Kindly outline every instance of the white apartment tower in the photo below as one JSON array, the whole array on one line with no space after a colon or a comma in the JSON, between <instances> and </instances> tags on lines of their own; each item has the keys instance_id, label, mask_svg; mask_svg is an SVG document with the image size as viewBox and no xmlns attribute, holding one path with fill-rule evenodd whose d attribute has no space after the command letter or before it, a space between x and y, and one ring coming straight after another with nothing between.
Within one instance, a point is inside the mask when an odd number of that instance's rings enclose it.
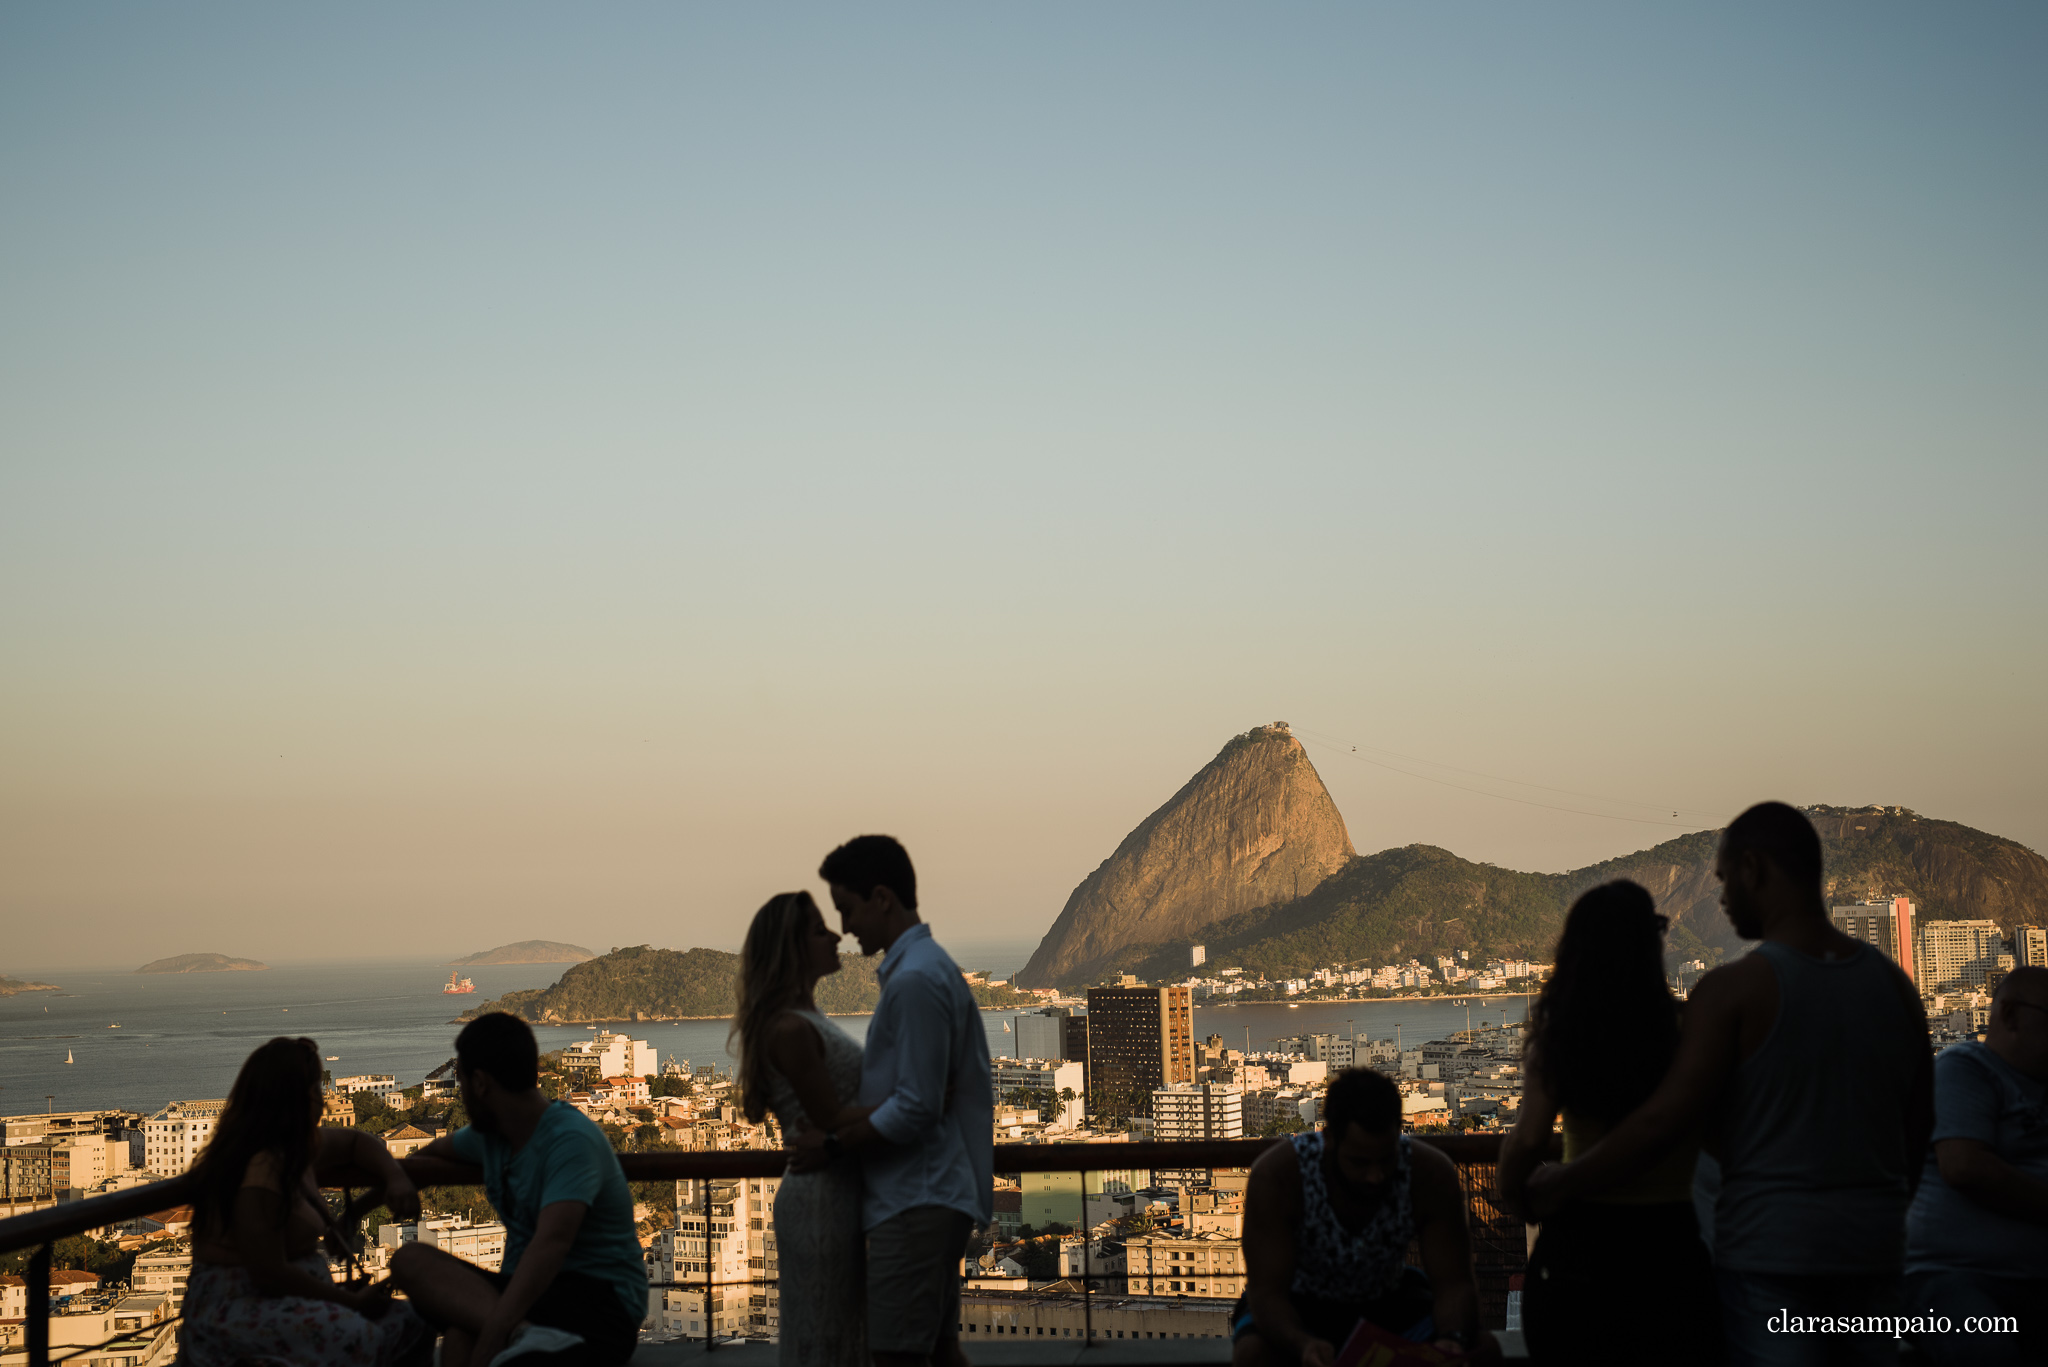
<instances>
[{"instance_id":1,"label":"white apartment tower","mask_svg":"<svg viewBox=\"0 0 2048 1367\"><path fill-rule=\"evenodd\" d=\"M187 1171L205 1145L226 1104L226 1099L173 1101L144 1121L144 1170L175 1176Z\"/></svg>"},{"instance_id":2,"label":"white apartment tower","mask_svg":"<svg viewBox=\"0 0 2048 1367\"><path fill-rule=\"evenodd\" d=\"M1921 922L1916 934L1915 980L1923 996L1945 990L1982 984L2004 950L2003 937L1996 922L1988 919L1930 920Z\"/></svg>"},{"instance_id":3,"label":"white apartment tower","mask_svg":"<svg viewBox=\"0 0 2048 1367\"><path fill-rule=\"evenodd\" d=\"M1204 1083L1200 1084L1173 1084L1152 1092L1153 1137L1159 1141L1243 1138L1242 1089L1226 1084Z\"/></svg>"}]
</instances>

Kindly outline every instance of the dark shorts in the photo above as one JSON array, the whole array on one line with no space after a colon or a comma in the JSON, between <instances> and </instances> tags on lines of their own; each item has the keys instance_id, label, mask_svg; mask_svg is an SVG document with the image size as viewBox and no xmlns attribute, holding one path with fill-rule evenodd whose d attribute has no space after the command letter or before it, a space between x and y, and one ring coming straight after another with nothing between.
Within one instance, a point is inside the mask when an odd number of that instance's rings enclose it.
<instances>
[{"instance_id":1,"label":"dark shorts","mask_svg":"<svg viewBox=\"0 0 2048 1367\"><path fill-rule=\"evenodd\" d=\"M1395 1287L1382 1296L1359 1304L1298 1295L1288 1297L1305 1331L1340 1349L1362 1319L1382 1329L1420 1343L1434 1337L1433 1292L1427 1276L1419 1267L1405 1266ZM1232 1341L1259 1331L1246 1294L1240 1297L1231 1313Z\"/></svg>"},{"instance_id":2,"label":"dark shorts","mask_svg":"<svg viewBox=\"0 0 2048 1367\"><path fill-rule=\"evenodd\" d=\"M939 1343L959 1337L960 1262L975 1223L967 1214L945 1207L922 1206L903 1211L867 1231L867 1332L870 1351L931 1356Z\"/></svg>"},{"instance_id":3,"label":"dark shorts","mask_svg":"<svg viewBox=\"0 0 2048 1367\"><path fill-rule=\"evenodd\" d=\"M1699 1237L1697 1216L1691 1203L1634 1204L1574 1202L1544 1220L1524 1278L1522 1328L1531 1360L1539 1364L1578 1364L1613 1356L1621 1345L1657 1343L1657 1361L1670 1367L1705 1367L1725 1361L1720 1310L1709 1255Z\"/></svg>"},{"instance_id":4,"label":"dark shorts","mask_svg":"<svg viewBox=\"0 0 2048 1367\"><path fill-rule=\"evenodd\" d=\"M525 1367L616 1367L630 1359L636 1347L643 1317L627 1313L613 1284L581 1273L561 1271L525 1315L528 1321L582 1336L585 1344L556 1353L523 1355L516 1361ZM482 1272L501 1294L509 1288L512 1276L506 1272Z\"/></svg>"}]
</instances>

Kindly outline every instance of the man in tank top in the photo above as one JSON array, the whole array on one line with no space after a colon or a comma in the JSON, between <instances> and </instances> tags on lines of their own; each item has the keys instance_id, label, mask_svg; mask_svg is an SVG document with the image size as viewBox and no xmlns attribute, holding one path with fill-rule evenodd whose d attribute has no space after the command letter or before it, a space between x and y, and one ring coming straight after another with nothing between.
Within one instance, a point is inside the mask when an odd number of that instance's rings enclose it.
<instances>
[{"instance_id":1,"label":"man in tank top","mask_svg":"<svg viewBox=\"0 0 2048 1367\"><path fill-rule=\"evenodd\" d=\"M1932 1129L1932 1057L1922 1008L1910 979L1878 950L1834 930L1825 911L1820 840L1804 814L1780 802L1748 809L1724 831L1716 863L1724 910L1740 936L1761 941L1751 953L1704 976L1689 997L1678 1052L1664 1081L1648 1101L1575 1162L1541 1168L1528 1187L1529 1205L1540 1215L1627 1183L1697 1131L1720 1158L1721 1188L1715 1205L1713 1257L1730 1355L1736 1363L1896 1362L1890 1318L1896 1314L1905 1218Z\"/></svg>"},{"instance_id":2,"label":"man in tank top","mask_svg":"<svg viewBox=\"0 0 2048 1367\"><path fill-rule=\"evenodd\" d=\"M1251 1168L1247 1186L1244 1247L1248 1288L1232 1313L1235 1367L1329 1367L1362 1319L1387 1333L1478 1363L1498 1361L1499 1347L1479 1326L1466 1207L1454 1165L1443 1153L1402 1133L1400 1094L1392 1081L1368 1069L1346 1069L1330 1084L1324 1103L1325 1126L1265 1151ZM1410 1242L1419 1243L1423 1268L1405 1264Z\"/></svg>"}]
</instances>

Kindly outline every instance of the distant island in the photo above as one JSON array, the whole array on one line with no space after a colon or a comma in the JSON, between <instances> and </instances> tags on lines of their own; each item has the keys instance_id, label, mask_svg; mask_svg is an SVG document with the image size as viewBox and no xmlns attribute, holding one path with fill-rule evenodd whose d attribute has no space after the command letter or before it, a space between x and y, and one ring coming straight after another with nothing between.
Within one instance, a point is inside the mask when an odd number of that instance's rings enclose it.
<instances>
[{"instance_id":1,"label":"distant island","mask_svg":"<svg viewBox=\"0 0 2048 1367\"><path fill-rule=\"evenodd\" d=\"M526 940L501 946L451 961L449 966L569 963L583 963L598 957L593 951L573 944L543 940Z\"/></svg>"},{"instance_id":2,"label":"distant island","mask_svg":"<svg viewBox=\"0 0 2048 1367\"><path fill-rule=\"evenodd\" d=\"M0 975L0 996L10 996L25 992L52 991L60 990L54 985L36 982L17 980Z\"/></svg>"},{"instance_id":3,"label":"distant island","mask_svg":"<svg viewBox=\"0 0 2048 1367\"><path fill-rule=\"evenodd\" d=\"M214 953L193 953L155 960L134 971L139 974L267 970L268 965L252 960L234 958Z\"/></svg>"}]
</instances>

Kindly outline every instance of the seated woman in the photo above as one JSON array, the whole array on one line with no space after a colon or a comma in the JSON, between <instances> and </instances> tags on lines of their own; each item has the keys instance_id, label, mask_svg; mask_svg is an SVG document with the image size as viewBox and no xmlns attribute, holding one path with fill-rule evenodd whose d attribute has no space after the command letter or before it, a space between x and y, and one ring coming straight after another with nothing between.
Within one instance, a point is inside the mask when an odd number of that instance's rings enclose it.
<instances>
[{"instance_id":1,"label":"seated woman","mask_svg":"<svg viewBox=\"0 0 2048 1367\"><path fill-rule=\"evenodd\" d=\"M1544 1155L1561 1109L1565 1161L1589 1148L1659 1087L1678 1047L1680 1006L1668 990L1663 969L1665 919L1643 887L1623 879L1590 889L1573 904L1558 943L1555 969L1533 1007L1524 1058L1524 1100L1516 1126L1503 1141L1496 1171L1502 1206L1525 1213L1524 1187ZM1522 1323L1531 1359L1542 1364L1625 1360L1653 1345L1658 1362L1705 1364L1723 1361L1718 1302L1692 1199L1697 1142L1685 1144L1629 1183L1559 1211L1542 1222L1525 1278Z\"/></svg>"},{"instance_id":2,"label":"seated woman","mask_svg":"<svg viewBox=\"0 0 2048 1367\"><path fill-rule=\"evenodd\" d=\"M276 1038L256 1050L243 1065L210 1141L195 1163L194 1256L184 1307L183 1361L195 1367L229 1367L247 1360L266 1360L317 1367L392 1367L427 1357L432 1339L410 1305L391 1303L389 1283L357 1291L335 1283L319 1244L332 1222L315 1180L317 1170L349 1168L377 1176L384 1204L403 1219L418 1216L418 1193L380 1141L354 1129L322 1129L321 1059L311 1039Z\"/></svg>"},{"instance_id":3,"label":"seated woman","mask_svg":"<svg viewBox=\"0 0 2048 1367\"><path fill-rule=\"evenodd\" d=\"M1337 1074L1324 1097L1325 1128L1299 1135L1262 1153L1250 1169L1245 1204L1247 1290L1232 1313L1233 1367L1331 1367L1354 1332L1379 1338L1363 1355L1366 1361L1390 1361L1400 1341L1432 1345L1440 1355L1478 1365L1500 1361L1499 1345L1480 1326L1466 1205L1454 1164L1444 1153L1403 1133L1400 1093L1391 1079L1356 1067ZM1420 1248L1421 1269L1405 1264L1411 1241Z\"/></svg>"}]
</instances>

